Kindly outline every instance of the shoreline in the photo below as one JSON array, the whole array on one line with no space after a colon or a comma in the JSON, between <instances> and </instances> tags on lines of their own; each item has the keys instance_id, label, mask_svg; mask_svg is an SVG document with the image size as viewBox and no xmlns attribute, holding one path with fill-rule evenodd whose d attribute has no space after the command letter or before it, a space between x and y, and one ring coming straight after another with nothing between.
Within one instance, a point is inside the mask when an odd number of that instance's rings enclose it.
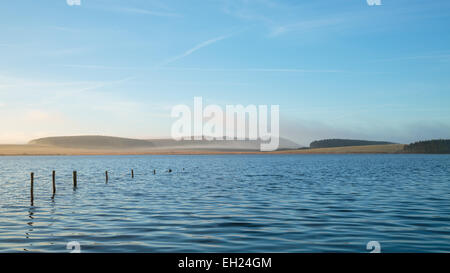
<instances>
[{"instance_id":1,"label":"shoreline","mask_svg":"<svg viewBox=\"0 0 450 273\"><path fill-rule=\"evenodd\" d=\"M96 155L184 155L222 155L253 154L257 155L268 154L266 155L275 154L408 154L403 151L404 144L375 145L363 146L354 146L327 148L319 148L288 150L282 150L269 152L265 152L250 150L199 150L179 149L175 150L153 149L112 149L108 150L86 149L79 149L50 146L36 145L24 144L26 145L0 145L0 156L73 156Z\"/></svg>"}]
</instances>

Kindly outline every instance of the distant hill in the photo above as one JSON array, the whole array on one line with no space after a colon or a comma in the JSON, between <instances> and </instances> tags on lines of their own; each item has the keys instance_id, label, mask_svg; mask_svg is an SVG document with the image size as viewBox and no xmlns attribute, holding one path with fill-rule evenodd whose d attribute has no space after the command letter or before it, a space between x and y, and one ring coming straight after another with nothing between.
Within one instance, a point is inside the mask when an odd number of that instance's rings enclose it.
<instances>
[{"instance_id":1,"label":"distant hill","mask_svg":"<svg viewBox=\"0 0 450 273\"><path fill-rule=\"evenodd\" d=\"M413 143L404 146L404 152L411 153L419 153L440 154L450 154L450 139L440 139L438 140L421 141Z\"/></svg>"},{"instance_id":2,"label":"distant hill","mask_svg":"<svg viewBox=\"0 0 450 273\"><path fill-rule=\"evenodd\" d=\"M30 145L42 145L63 148L79 149L106 150L110 151L117 150L121 151L126 150L143 151L159 151L164 150L168 151L189 150L229 151L260 151L261 140L216 140L212 141L204 140L186 140L178 141L171 139L136 139L105 136L62 136L60 137L51 137L36 139L29 142ZM297 149L301 146L285 138L280 138L279 150L290 149Z\"/></svg>"},{"instance_id":3,"label":"distant hill","mask_svg":"<svg viewBox=\"0 0 450 273\"><path fill-rule=\"evenodd\" d=\"M310 144L310 148L329 148L338 147L357 146L381 145L393 144L395 143L383 141L373 141L361 140L341 139L327 139L323 140L314 141Z\"/></svg>"},{"instance_id":4,"label":"distant hill","mask_svg":"<svg viewBox=\"0 0 450 273\"><path fill-rule=\"evenodd\" d=\"M89 136L71 136L49 137L37 139L30 141L29 144L53 146L67 148L90 149L113 149L136 148L145 148L154 147L154 144L146 140L133 139L127 138L114 137L106 136Z\"/></svg>"}]
</instances>

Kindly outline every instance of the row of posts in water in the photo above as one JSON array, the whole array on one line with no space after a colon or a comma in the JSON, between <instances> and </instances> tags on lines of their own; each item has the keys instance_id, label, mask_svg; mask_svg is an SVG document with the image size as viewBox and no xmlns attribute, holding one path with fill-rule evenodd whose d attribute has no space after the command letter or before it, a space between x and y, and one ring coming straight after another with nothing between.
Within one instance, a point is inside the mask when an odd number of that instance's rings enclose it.
<instances>
[{"instance_id":1,"label":"row of posts in water","mask_svg":"<svg viewBox=\"0 0 450 273\"><path fill-rule=\"evenodd\" d=\"M30 176L31 182L30 193L31 205L35 204L34 203L34 174L32 171ZM54 169L52 172L52 199L54 199L56 192L56 173ZM77 187L77 171L73 171L73 188L76 189ZM105 182L107 185L109 178L108 171L105 171ZM134 171L135 170L131 169L131 178L134 178ZM153 172L154 176L156 174L156 170L154 168ZM170 173L173 171L170 169L168 169L168 172Z\"/></svg>"}]
</instances>

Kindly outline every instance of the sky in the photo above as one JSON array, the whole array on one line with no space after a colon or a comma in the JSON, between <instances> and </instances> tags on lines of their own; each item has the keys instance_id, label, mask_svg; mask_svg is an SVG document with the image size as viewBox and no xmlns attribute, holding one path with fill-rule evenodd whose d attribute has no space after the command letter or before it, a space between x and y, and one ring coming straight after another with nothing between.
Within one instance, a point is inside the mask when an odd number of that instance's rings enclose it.
<instances>
[{"instance_id":1,"label":"sky","mask_svg":"<svg viewBox=\"0 0 450 273\"><path fill-rule=\"evenodd\" d=\"M70 5L64 0L16 0L0 2L0 143L25 143L31 139L49 136L90 134L142 138L168 137L175 118L170 117L172 107L178 104L193 105L194 96L202 96L204 104L233 105L280 105L281 135L303 145L317 139L332 138L348 138L391 141L402 143L435 138L450 138L450 0L381 0L381 5L368 5L366 0L201 0L180 1L144 0L80 0L80 5Z\"/></svg>"}]
</instances>

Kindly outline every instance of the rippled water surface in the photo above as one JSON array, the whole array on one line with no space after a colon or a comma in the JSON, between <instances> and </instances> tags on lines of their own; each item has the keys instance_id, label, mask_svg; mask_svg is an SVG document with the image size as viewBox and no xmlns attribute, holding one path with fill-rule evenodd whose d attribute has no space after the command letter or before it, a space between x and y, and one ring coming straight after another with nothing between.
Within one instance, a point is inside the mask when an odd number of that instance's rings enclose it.
<instances>
[{"instance_id":1,"label":"rippled water surface","mask_svg":"<svg viewBox=\"0 0 450 273\"><path fill-rule=\"evenodd\" d=\"M370 241L379 241L382 252L450 252L450 156L446 155L230 155L178 156L112 156L0 157L0 252L40 251L45 252L66 252L67 242L79 241L82 252L368 252L365 245ZM30 171L35 173L34 206L30 205ZM52 200L51 171L56 170L57 195ZM78 171L78 188L74 190L72 184L72 170ZM105 170L109 171L109 183L105 184ZM135 177L131 178L130 169L134 169Z\"/></svg>"}]
</instances>

